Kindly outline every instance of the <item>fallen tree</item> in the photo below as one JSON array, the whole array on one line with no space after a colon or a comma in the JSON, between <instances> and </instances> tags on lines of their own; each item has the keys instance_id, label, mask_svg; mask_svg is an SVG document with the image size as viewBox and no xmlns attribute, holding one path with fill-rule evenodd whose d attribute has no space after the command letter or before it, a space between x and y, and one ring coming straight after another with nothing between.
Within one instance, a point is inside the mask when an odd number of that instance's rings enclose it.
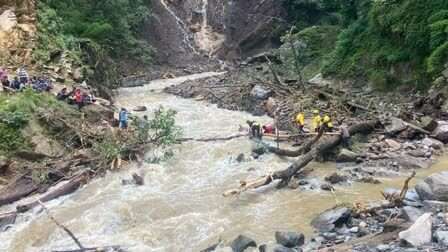
<instances>
[{"instance_id":1,"label":"fallen tree","mask_svg":"<svg viewBox=\"0 0 448 252\"><path fill-rule=\"evenodd\" d=\"M307 144L309 150L304 149L302 148L298 150L304 153L299 158L286 169L274 172L252 181L240 181L240 188L228 190L222 194L225 196L239 194L250 189L255 189L269 184L276 180L280 180L280 185L287 184L293 176L312 161L319 155L322 154L339 145L341 141L341 135L336 135L327 137L313 147L309 147L317 142L322 137L322 133L316 136L312 141ZM372 132L380 123L378 120L373 120L354 125L349 128L350 135L361 134L366 134Z\"/></svg>"}]
</instances>

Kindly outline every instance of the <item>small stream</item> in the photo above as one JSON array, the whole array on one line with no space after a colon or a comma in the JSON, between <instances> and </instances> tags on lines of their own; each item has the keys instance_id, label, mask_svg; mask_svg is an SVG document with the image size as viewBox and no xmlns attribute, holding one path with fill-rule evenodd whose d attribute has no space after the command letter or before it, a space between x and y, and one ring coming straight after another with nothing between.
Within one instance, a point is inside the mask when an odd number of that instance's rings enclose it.
<instances>
[{"instance_id":1,"label":"small stream","mask_svg":"<svg viewBox=\"0 0 448 252\"><path fill-rule=\"evenodd\" d=\"M84 244L89 246L122 245L132 251L198 251L221 239L228 241L243 233L259 241L273 241L275 230L299 230L309 235L313 232L309 224L312 218L324 210L342 202L367 202L381 198L380 191L388 186L400 187L404 178L383 178L383 184L377 185L356 183L351 186L336 186L336 194L321 191L277 190L271 185L233 197L225 198L221 196L223 192L238 185L240 179L253 178L274 170L286 168L292 160L267 154L258 159L239 163L235 159L242 152L249 158L253 143L247 137L219 142L188 142L173 147L175 156L168 161L158 164L145 164L141 167L131 164L120 172L110 173L103 178L96 179L73 194L47 204L56 218L70 228ZM176 117L178 124L184 129L184 137L213 137L234 135L247 119L255 119L264 123L272 120L267 117L255 117L243 112L223 110L202 101L181 98L161 92L164 87L220 73L205 73L168 80L156 80L142 87L121 89L117 100L120 105L129 108L144 105L148 107L148 115L161 105L179 111ZM0 233L0 252L18 251L35 252L76 248L70 238L50 221L45 213L37 209L18 218L18 223L6 232ZM337 170L334 163L313 163L311 177L325 176ZM122 186L121 179L130 177L133 172L145 173L145 186ZM448 158L444 157L431 168L420 172L418 178L424 177L431 173L444 169L448 166ZM9 206L0 211L8 210Z\"/></svg>"}]
</instances>

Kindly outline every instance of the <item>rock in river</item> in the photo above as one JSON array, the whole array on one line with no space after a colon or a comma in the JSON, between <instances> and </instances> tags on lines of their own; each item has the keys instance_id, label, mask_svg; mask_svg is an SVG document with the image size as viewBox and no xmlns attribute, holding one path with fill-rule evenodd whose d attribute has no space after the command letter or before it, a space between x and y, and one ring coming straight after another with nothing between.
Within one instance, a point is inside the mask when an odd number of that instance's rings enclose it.
<instances>
[{"instance_id":1,"label":"rock in river","mask_svg":"<svg viewBox=\"0 0 448 252\"><path fill-rule=\"evenodd\" d=\"M415 247L417 247L425 244L431 242L432 236L432 218L431 213L425 213L417 219L413 225L408 229L399 233L399 238L402 240Z\"/></svg>"},{"instance_id":2,"label":"rock in river","mask_svg":"<svg viewBox=\"0 0 448 252\"><path fill-rule=\"evenodd\" d=\"M345 223L350 219L351 215L351 210L348 208L344 207L340 207L340 208L331 209L324 212L312 220L311 225L317 229L322 232L329 231L333 230L336 227L341 225Z\"/></svg>"},{"instance_id":3,"label":"rock in river","mask_svg":"<svg viewBox=\"0 0 448 252\"><path fill-rule=\"evenodd\" d=\"M276 242L286 247L290 247L289 248L300 246L304 244L305 238L303 234L298 232L276 232L275 235Z\"/></svg>"},{"instance_id":4,"label":"rock in river","mask_svg":"<svg viewBox=\"0 0 448 252\"><path fill-rule=\"evenodd\" d=\"M286 247L282 245L274 244L276 245L262 245L259 247L259 251L262 252L297 252L297 250L290 248Z\"/></svg>"},{"instance_id":5,"label":"rock in river","mask_svg":"<svg viewBox=\"0 0 448 252\"><path fill-rule=\"evenodd\" d=\"M448 123L446 122L439 122L439 124L437 128L433 131L433 134L436 139L441 141L446 144L447 142L448 144Z\"/></svg>"},{"instance_id":6,"label":"rock in river","mask_svg":"<svg viewBox=\"0 0 448 252\"><path fill-rule=\"evenodd\" d=\"M231 244L231 249L232 247L233 252L242 252L249 247L255 247L257 246L255 241L252 239L243 235L239 235Z\"/></svg>"},{"instance_id":7,"label":"rock in river","mask_svg":"<svg viewBox=\"0 0 448 252\"><path fill-rule=\"evenodd\" d=\"M448 172L444 172L436 173L426 178L415 186L416 190L422 200L431 200L444 201L448 201Z\"/></svg>"},{"instance_id":8,"label":"rock in river","mask_svg":"<svg viewBox=\"0 0 448 252\"><path fill-rule=\"evenodd\" d=\"M356 162L359 155L356 153L347 149L342 149L338 155L336 159L337 162Z\"/></svg>"}]
</instances>

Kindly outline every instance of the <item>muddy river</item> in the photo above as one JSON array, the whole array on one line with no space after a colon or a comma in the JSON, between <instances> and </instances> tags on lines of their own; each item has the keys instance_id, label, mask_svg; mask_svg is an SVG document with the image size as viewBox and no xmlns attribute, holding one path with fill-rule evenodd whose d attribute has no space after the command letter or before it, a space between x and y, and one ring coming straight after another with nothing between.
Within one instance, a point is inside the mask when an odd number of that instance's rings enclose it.
<instances>
[{"instance_id":1,"label":"muddy river","mask_svg":"<svg viewBox=\"0 0 448 252\"><path fill-rule=\"evenodd\" d=\"M86 246L121 245L132 251L198 251L221 239L228 241L243 233L259 241L273 241L275 230L296 230L311 234L310 220L320 212L341 202L367 202L381 198L380 191L387 186L400 187L404 178L387 178L378 185L356 183L351 186L337 186L334 194L322 191L278 190L271 186L237 196L226 198L221 196L223 192L237 185L239 180L259 176L271 171L287 167L292 160L271 155L265 155L258 159L238 163L235 158L242 152L249 158L253 143L245 137L228 141L214 142L188 142L173 147L175 155L172 159L158 164L146 163L140 167L130 164L119 172L109 174L93 181L73 194L47 204L56 218L68 226ZM239 124L243 125L246 120L253 118L263 122L270 122L268 117L255 117L243 112L227 111L201 101L176 97L162 92L162 88L191 79L206 77L218 73L206 73L176 79L154 81L143 87L121 89L118 96L118 104L130 108L142 105L148 106L148 113L161 106L178 110L176 118L184 137L207 137L228 136L237 133ZM41 209L37 208L31 212L19 217L16 225L0 235L0 252L17 251L22 252L61 250L76 247L68 236L53 224ZM314 163L309 166L315 170L310 176L324 176L337 170L334 163ZM130 177L133 172L144 173L145 186L122 186L121 179ZM419 172L419 178L448 167L448 158L444 157L430 169ZM0 210L3 212L14 206L8 206Z\"/></svg>"}]
</instances>

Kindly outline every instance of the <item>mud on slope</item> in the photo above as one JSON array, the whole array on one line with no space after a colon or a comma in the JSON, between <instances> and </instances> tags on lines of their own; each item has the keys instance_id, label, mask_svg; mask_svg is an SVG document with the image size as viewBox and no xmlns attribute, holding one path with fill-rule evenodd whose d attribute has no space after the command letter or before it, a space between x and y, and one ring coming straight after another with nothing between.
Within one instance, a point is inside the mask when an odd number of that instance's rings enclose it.
<instances>
[{"instance_id":1,"label":"mud on slope","mask_svg":"<svg viewBox=\"0 0 448 252\"><path fill-rule=\"evenodd\" d=\"M153 0L152 5L153 16L145 28L145 35L152 44L156 50L155 60L160 64L167 64L175 66L180 66L207 61L207 56L215 56L223 60L233 60L253 55L279 45L278 36L284 28L283 18L287 15L279 1L271 0L222 1L218 0Z\"/></svg>"}]
</instances>

